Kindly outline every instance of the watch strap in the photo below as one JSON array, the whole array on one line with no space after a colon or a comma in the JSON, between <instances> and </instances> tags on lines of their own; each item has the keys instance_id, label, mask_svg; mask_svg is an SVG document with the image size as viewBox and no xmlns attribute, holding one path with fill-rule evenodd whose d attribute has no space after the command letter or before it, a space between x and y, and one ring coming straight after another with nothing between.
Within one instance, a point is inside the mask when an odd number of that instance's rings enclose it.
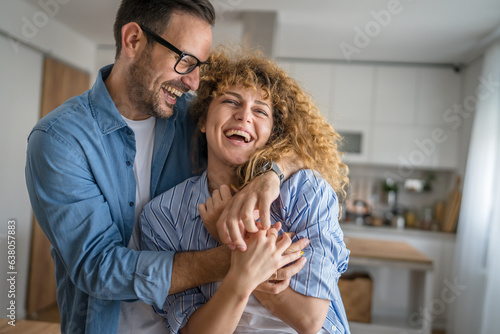
<instances>
[{"instance_id":1,"label":"watch strap","mask_svg":"<svg viewBox=\"0 0 500 334\"><path fill-rule=\"evenodd\" d=\"M279 177L280 183L280 187L282 186L284 178L284 175L277 164L273 161L269 161L264 167L262 170L262 173L264 173L268 171L273 171Z\"/></svg>"}]
</instances>

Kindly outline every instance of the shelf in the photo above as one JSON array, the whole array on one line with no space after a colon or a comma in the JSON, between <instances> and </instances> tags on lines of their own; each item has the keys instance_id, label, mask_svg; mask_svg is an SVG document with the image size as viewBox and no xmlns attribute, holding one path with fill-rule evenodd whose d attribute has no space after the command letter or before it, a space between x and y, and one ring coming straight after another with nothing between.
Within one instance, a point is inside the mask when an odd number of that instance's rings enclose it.
<instances>
[{"instance_id":1,"label":"shelf","mask_svg":"<svg viewBox=\"0 0 500 334\"><path fill-rule=\"evenodd\" d=\"M355 232L368 232L372 233L376 235L385 236L391 235L398 236L423 237L427 239L430 238L434 239L454 241L456 238L456 233L448 233L437 231L433 231L405 228L407 229L399 229L394 227L388 226L379 226L359 225L353 222L341 222L340 225L345 234L350 231Z\"/></svg>"}]
</instances>

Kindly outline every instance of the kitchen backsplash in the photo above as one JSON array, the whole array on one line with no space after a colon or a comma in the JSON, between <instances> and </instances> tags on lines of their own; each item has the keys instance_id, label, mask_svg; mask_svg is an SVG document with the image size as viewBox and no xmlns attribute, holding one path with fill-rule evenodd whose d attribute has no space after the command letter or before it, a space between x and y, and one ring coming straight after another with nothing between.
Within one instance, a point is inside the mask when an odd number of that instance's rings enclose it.
<instances>
[{"instance_id":1,"label":"kitchen backsplash","mask_svg":"<svg viewBox=\"0 0 500 334\"><path fill-rule=\"evenodd\" d=\"M401 228L406 227L440 230L439 223L443 218L442 214L455 179L455 172L447 170L416 170L409 174L402 176L396 167L371 166L350 164L350 186L347 199L343 206L343 215L344 221L350 221L366 225L390 225Z\"/></svg>"}]
</instances>

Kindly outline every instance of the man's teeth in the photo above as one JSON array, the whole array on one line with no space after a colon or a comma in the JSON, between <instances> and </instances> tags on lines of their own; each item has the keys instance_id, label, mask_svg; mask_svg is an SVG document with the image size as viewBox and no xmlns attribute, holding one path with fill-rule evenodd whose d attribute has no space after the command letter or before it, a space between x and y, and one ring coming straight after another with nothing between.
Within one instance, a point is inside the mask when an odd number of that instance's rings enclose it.
<instances>
[{"instance_id":1,"label":"man's teeth","mask_svg":"<svg viewBox=\"0 0 500 334\"><path fill-rule=\"evenodd\" d=\"M234 135L236 135L240 136L244 138L245 142L249 143L251 139L250 135L246 132L238 130L229 130L225 132L226 137L230 137Z\"/></svg>"},{"instance_id":2,"label":"man's teeth","mask_svg":"<svg viewBox=\"0 0 500 334\"><path fill-rule=\"evenodd\" d=\"M162 88L168 91L169 92L170 92L178 97L182 96L183 93L180 91L172 87L164 85L162 85Z\"/></svg>"}]
</instances>

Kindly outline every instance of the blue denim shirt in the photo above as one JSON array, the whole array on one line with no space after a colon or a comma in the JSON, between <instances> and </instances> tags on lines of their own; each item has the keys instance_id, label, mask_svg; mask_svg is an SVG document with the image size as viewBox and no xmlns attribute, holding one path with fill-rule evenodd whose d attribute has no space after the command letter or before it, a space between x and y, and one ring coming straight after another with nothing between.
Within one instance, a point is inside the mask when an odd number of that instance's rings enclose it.
<instances>
[{"instance_id":1,"label":"blue denim shirt","mask_svg":"<svg viewBox=\"0 0 500 334\"><path fill-rule=\"evenodd\" d=\"M93 87L82 95L72 98L50 113L36 124L28 139L26 170L26 180L32 206L39 224L51 243L51 252L55 265L58 303L62 318L61 331L68 334L87 333L116 333L119 317L120 301L140 300L161 308L168 294L174 252L137 251L127 248L134 224L134 207L136 188L133 166L135 151L134 133L126 124L109 95L104 82L112 69L111 65L102 69ZM195 127L186 114L190 97L185 94L176 103L173 116L168 119L157 119L151 178L151 199L191 176L193 169L190 158L190 143Z\"/></svg>"}]
</instances>

